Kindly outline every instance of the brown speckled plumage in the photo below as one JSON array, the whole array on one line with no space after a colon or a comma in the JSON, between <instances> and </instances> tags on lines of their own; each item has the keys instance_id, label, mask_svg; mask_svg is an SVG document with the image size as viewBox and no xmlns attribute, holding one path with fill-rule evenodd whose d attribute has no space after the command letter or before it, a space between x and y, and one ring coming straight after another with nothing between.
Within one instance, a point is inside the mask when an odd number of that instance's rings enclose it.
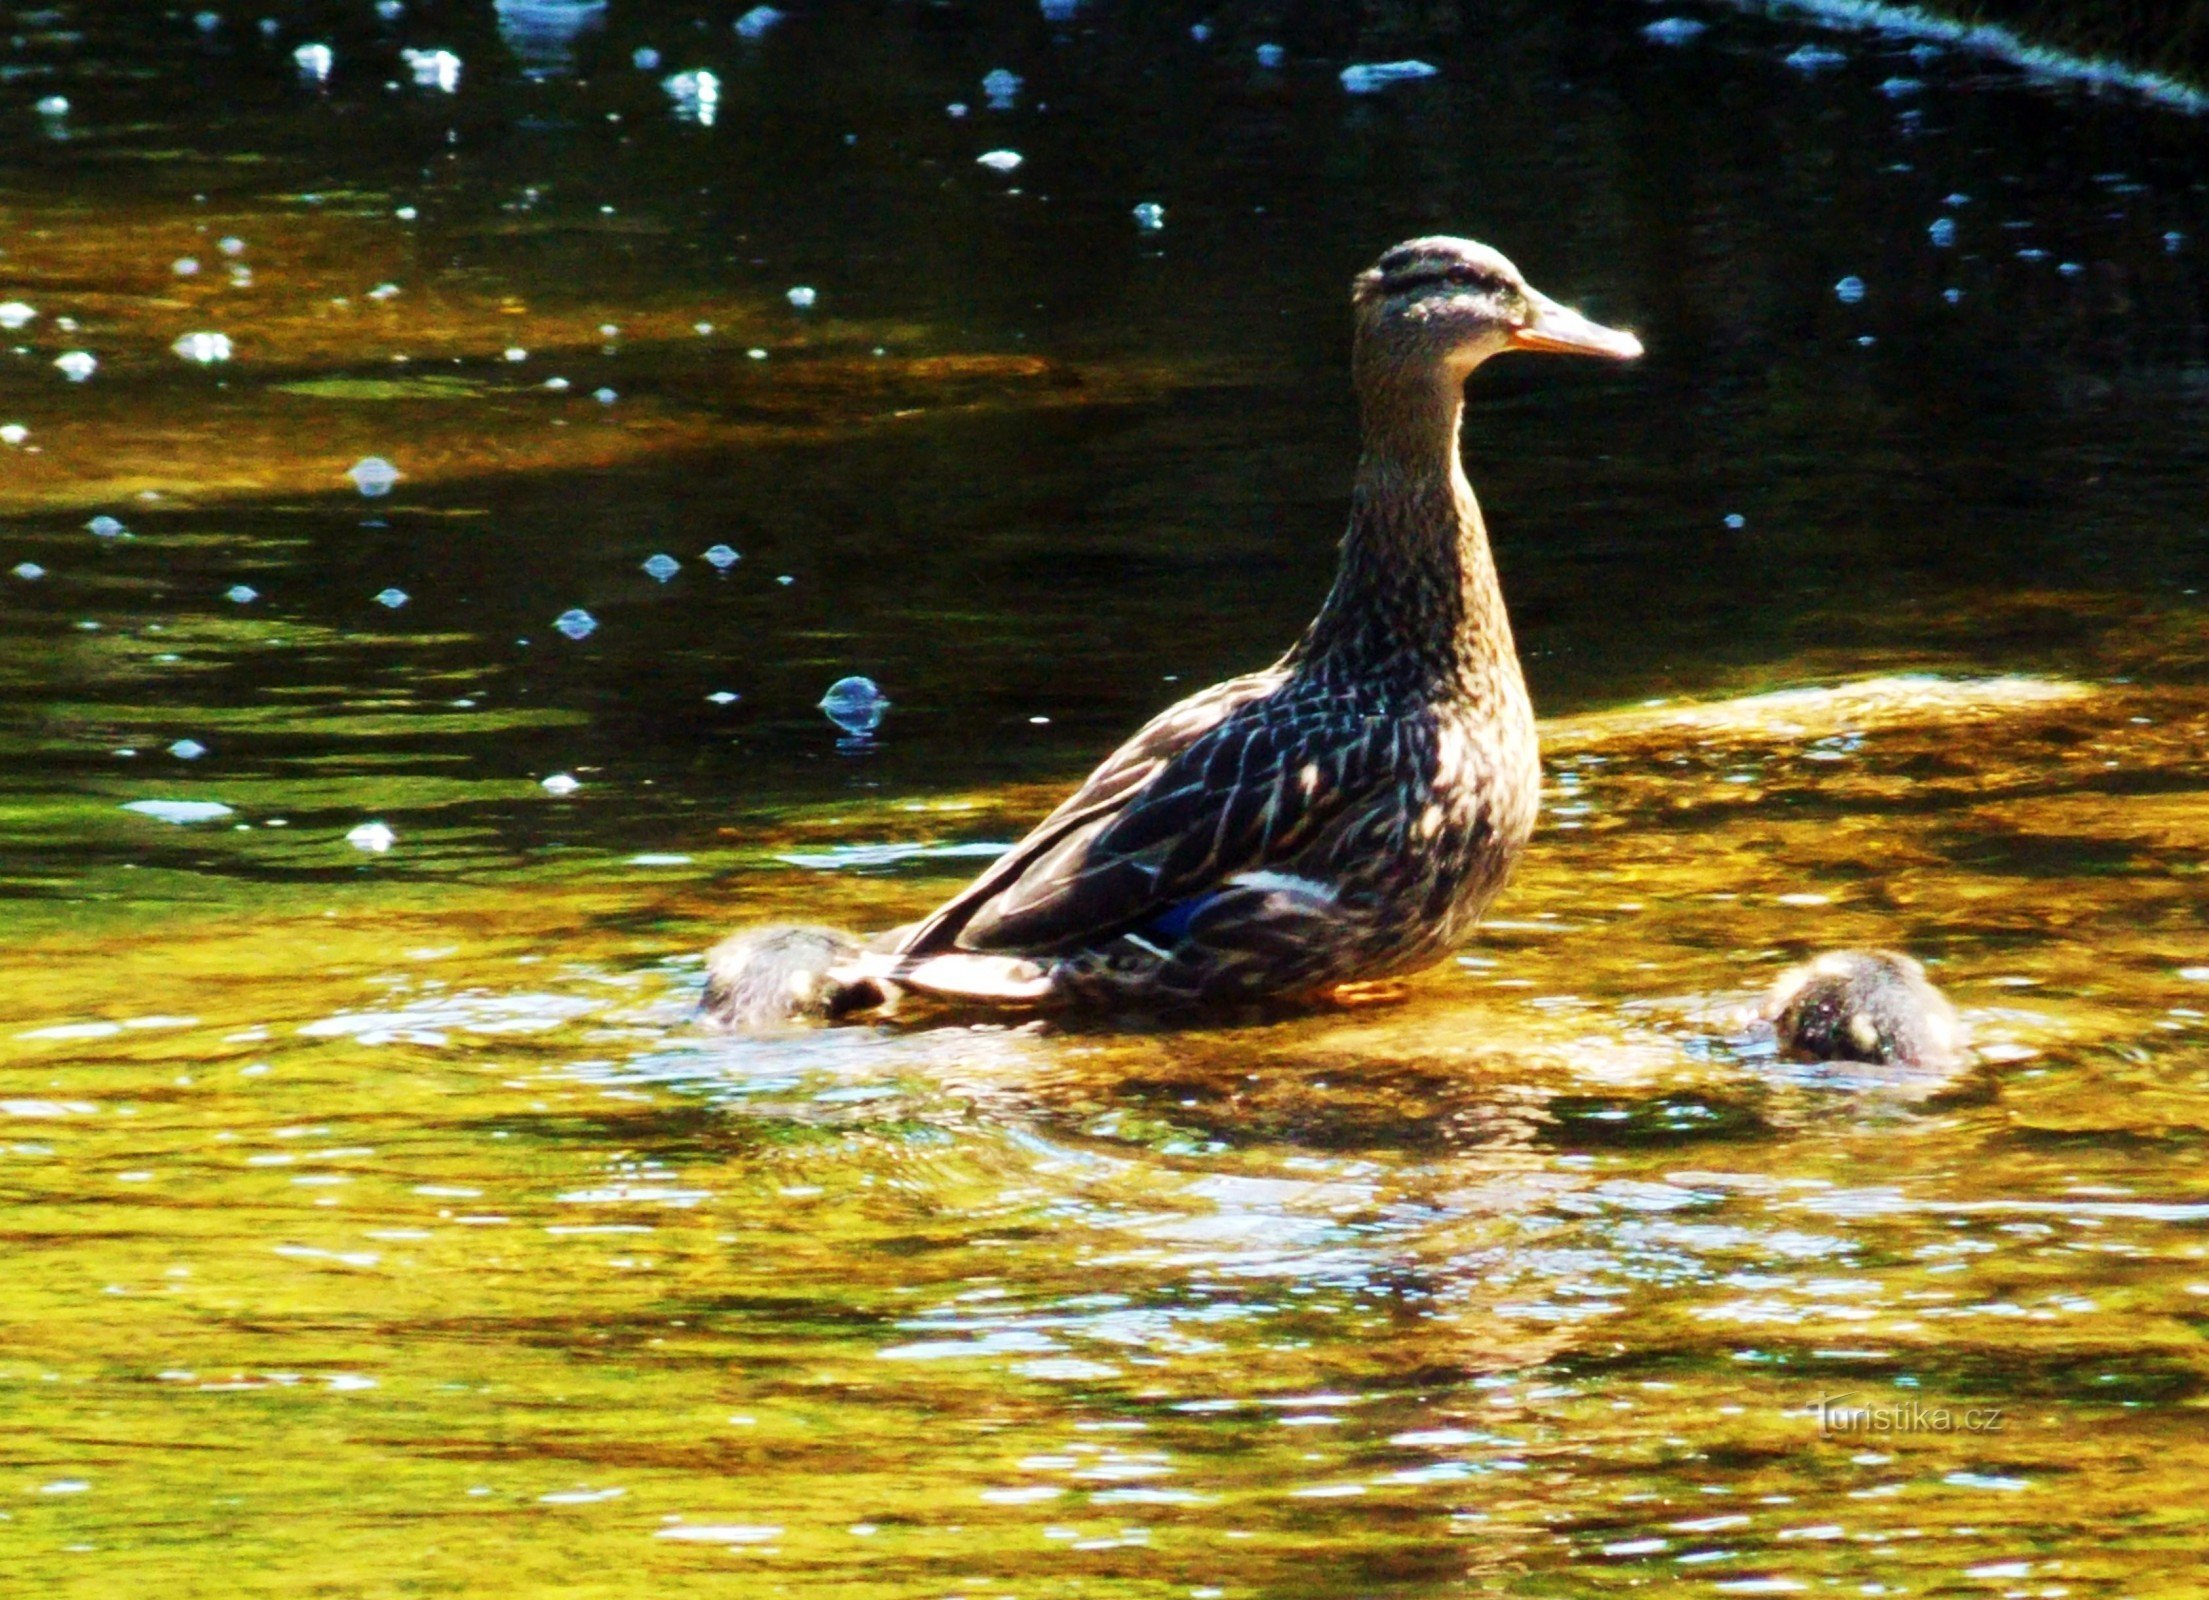
<instances>
[{"instance_id":1,"label":"brown speckled plumage","mask_svg":"<svg viewBox=\"0 0 2209 1600\"><path fill-rule=\"evenodd\" d=\"M1355 369L1365 436L1337 578L1317 618L1278 665L1201 691L1154 718L1049 817L962 893L851 971L921 990L995 1002L1172 1005L1300 995L1431 966L1458 945L1502 886L1534 827L1540 780L1535 727L1481 515L1458 456L1463 381L1482 360L1507 348L1575 349L1621 357L1639 353L1632 337L1599 328L1536 294L1501 255L1469 241L1439 237L1398 245L1355 282Z\"/></svg>"}]
</instances>

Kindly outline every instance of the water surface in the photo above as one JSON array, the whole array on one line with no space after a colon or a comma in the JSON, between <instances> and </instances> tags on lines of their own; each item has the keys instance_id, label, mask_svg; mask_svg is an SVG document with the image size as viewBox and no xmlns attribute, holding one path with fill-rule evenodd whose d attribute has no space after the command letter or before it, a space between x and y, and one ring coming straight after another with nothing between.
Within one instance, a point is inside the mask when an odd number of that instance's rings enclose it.
<instances>
[{"instance_id":1,"label":"water surface","mask_svg":"<svg viewBox=\"0 0 2209 1600\"><path fill-rule=\"evenodd\" d=\"M14 12L5 47L0 297L31 308L1 351L0 682L0 1568L41 1594L631 1594L641 1585L870 1596L1897 1593L2179 1595L2200 1561L2209 1074L2209 352L2201 121L1904 39L1642 0L1441 12L820 5L744 38L737 8L501 2L212 16L83 4ZM1644 335L1637 366L1499 361L1476 378L1467 440L1546 733L1545 825L1482 938L1397 1005L1155 1033L913 1025L729 1041L689 1026L702 948L738 922L791 915L873 929L924 911L1161 703L1279 652L1324 593L1355 452L1346 281L1395 238L1442 229L1493 241L1549 293ZM1850 942L1912 950L1965 1011L1982 1059L1955 1081L1839 1074L1774 1063L1742 1008L1787 963ZM843 741L814 702L856 672L894 702L873 740ZM1343 66L1412 56L1439 74L1353 96ZM401 474L374 497L344 475L369 456Z\"/></svg>"}]
</instances>

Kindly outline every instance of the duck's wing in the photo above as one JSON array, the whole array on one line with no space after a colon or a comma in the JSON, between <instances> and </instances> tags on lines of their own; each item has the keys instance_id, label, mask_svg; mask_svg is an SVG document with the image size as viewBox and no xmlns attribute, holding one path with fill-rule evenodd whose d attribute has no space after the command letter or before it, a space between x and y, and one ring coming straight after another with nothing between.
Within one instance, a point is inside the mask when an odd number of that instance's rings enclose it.
<instances>
[{"instance_id":1,"label":"duck's wing","mask_svg":"<svg viewBox=\"0 0 2209 1600\"><path fill-rule=\"evenodd\" d=\"M960 950L1052 955L1137 928L1239 873L1264 869L1296 853L1328 822L1385 787L1398 771L1403 725L1392 718L1360 716L1333 696L1283 694L1285 675L1276 671L1226 683L1163 714L1105 763L1089 782L970 887L913 931L900 945L900 955L916 956Z\"/></svg>"}]
</instances>

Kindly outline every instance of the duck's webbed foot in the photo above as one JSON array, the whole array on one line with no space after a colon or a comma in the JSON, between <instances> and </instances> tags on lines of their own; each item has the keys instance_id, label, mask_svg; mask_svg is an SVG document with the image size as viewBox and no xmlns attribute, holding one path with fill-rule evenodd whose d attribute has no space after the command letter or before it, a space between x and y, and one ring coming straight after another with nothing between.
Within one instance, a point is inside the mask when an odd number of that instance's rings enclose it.
<instances>
[{"instance_id":1,"label":"duck's webbed foot","mask_svg":"<svg viewBox=\"0 0 2209 1600\"><path fill-rule=\"evenodd\" d=\"M1338 1007L1359 1008L1397 1004L1406 999L1410 993L1409 986L1400 980L1381 979L1337 984L1326 992L1328 999Z\"/></svg>"},{"instance_id":2,"label":"duck's webbed foot","mask_svg":"<svg viewBox=\"0 0 2209 1600\"><path fill-rule=\"evenodd\" d=\"M829 1022L884 1005L890 997L885 986L871 980L832 976L831 969L856 957L863 947L855 937L832 928L798 925L769 925L740 931L717 946L707 955L707 981L700 1008L701 1020L710 1028L749 1032L800 1022Z\"/></svg>"}]
</instances>

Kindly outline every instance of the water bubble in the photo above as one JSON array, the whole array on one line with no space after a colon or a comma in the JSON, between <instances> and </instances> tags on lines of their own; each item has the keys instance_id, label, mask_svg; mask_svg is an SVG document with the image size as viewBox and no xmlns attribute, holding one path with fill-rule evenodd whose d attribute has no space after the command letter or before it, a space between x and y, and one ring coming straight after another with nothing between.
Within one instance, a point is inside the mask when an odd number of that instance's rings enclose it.
<instances>
[{"instance_id":1,"label":"water bubble","mask_svg":"<svg viewBox=\"0 0 2209 1600\"><path fill-rule=\"evenodd\" d=\"M388 282L380 284L368 291L366 297L372 301L380 303L396 297L403 292L397 284Z\"/></svg>"},{"instance_id":2,"label":"water bubble","mask_svg":"<svg viewBox=\"0 0 2209 1600\"><path fill-rule=\"evenodd\" d=\"M183 358L204 365L228 361L232 354L231 340L220 332L193 332L180 336L171 346L174 353Z\"/></svg>"},{"instance_id":3,"label":"water bubble","mask_svg":"<svg viewBox=\"0 0 2209 1600\"><path fill-rule=\"evenodd\" d=\"M998 149L984 153L976 158L978 163L1000 173L1010 173L1021 165L1024 159L1018 152L1008 149Z\"/></svg>"},{"instance_id":4,"label":"water bubble","mask_svg":"<svg viewBox=\"0 0 2209 1600\"><path fill-rule=\"evenodd\" d=\"M1957 226L1953 218L1941 217L1934 220L1928 227L1928 236L1931 243L1935 248L1946 249L1954 246L1957 236Z\"/></svg>"},{"instance_id":5,"label":"water bubble","mask_svg":"<svg viewBox=\"0 0 2209 1600\"><path fill-rule=\"evenodd\" d=\"M863 738L872 735L880 725L890 704L873 681L863 676L848 676L831 685L817 706L831 721L851 736Z\"/></svg>"},{"instance_id":6,"label":"water bubble","mask_svg":"<svg viewBox=\"0 0 2209 1600\"><path fill-rule=\"evenodd\" d=\"M63 96L56 94L42 98L36 104L36 110L43 116L51 118L66 116L71 109L70 102Z\"/></svg>"},{"instance_id":7,"label":"water bubble","mask_svg":"<svg viewBox=\"0 0 2209 1600\"><path fill-rule=\"evenodd\" d=\"M786 297L791 306L800 310L810 309L817 303L817 291L811 287L802 285L790 288L787 292Z\"/></svg>"},{"instance_id":8,"label":"water bubble","mask_svg":"<svg viewBox=\"0 0 2209 1600\"><path fill-rule=\"evenodd\" d=\"M706 69L675 74L663 81L662 88L673 99L678 118L709 127L715 123L720 95L720 84L716 75Z\"/></svg>"},{"instance_id":9,"label":"water bubble","mask_svg":"<svg viewBox=\"0 0 2209 1600\"><path fill-rule=\"evenodd\" d=\"M102 514L94 517L87 522L86 528L96 536L102 538L117 538L127 536L128 528L117 519L109 515Z\"/></svg>"},{"instance_id":10,"label":"water bubble","mask_svg":"<svg viewBox=\"0 0 2209 1600\"><path fill-rule=\"evenodd\" d=\"M2059 264L2058 273L2066 277L2076 277L2082 275L2085 270L2083 264L2071 261L2066 261Z\"/></svg>"},{"instance_id":11,"label":"water bubble","mask_svg":"<svg viewBox=\"0 0 2209 1600\"><path fill-rule=\"evenodd\" d=\"M432 50L402 49L401 56L411 70L418 86L433 87L449 94L456 92L462 67L461 58L445 49Z\"/></svg>"},{"instance_id":12,"label":"water bubble","mask_svg":"<svg viewBox=\"0 0 2209 1600\"><path fill-rule=\"evenodd\" d=\"M25 561L12 568L14 575L26 581L35 581L45 576L45 569L33 562Z\"/></svg>"},{"instance_id":13,"label":"water bubble","mask_svg":"<svg viewBox=\"0 0 2209 1600\"><path fill-rule=\"evenodd\" d=\"M334 63L333 51L326 45L317 42L300 45L292 54L302 76L317 82L326 80Z\"/></svg>"},{"instance_id":14,"label":"water bubble","mask_svg":"<svg viewBox=\"0 0 2209 1600\"><path fill-rule=\"evenodd\" d=\"M784 13L772 6L763 4L750 9L737 19L733 27L739 36L748 39L757 39L762 37L784 19Z\"/></svg>"},{"instance_id":15,"label":"water bubble","mask_svg":"<svg viewBox=\"0 0 2209 1600\"><path fill-rule=\"evenodd\" d=\"M244 240L234 236L226 236L218 241L218 249L226 256L236 256L242 254L247 247Z\"/></svg>"},{"instance_id":16,"label":"water bubble","mask_svg":"<svg viewBox=\"0 0 2209 1600\"><path fill-rule=\"evenodd\" d=\"M1811 74L1846 64L1848 57L1841 51L1817 44L1804 44L1784 58L1784 64L1798 71Z\"/></svg>"},{"instance_id":17,"label":"water bubble","mask_svg":"<svg viewBox=\"0 0 2209 1600\"><path fill-rule=\"evenodd\" d=\"M511 363L526 361L529 353L526 348L516 346L505 349L503 353L504 359Z\"/></svg>"},{"instance_id":18,"label":"water bubble","mask_svg":"<svg viewBox=\"0 0 2209 1600\"><path fill-rule=\"evenodd\" d=\"M190 761L196 760L207 754L207 747L192 738L186 737L176 741L168 747L168 753L181 760Z\"/></svg>"},{"instance_id":19,"label":"water bubble","mask_svg":"<svg viewBox=\"0 0 2209 1600\"><path fill-rule=\"evenodd\" d=\"M1165 224L1166 208L1155 202L1143 202L1132 208L1132 215L1139 229L1148 232L1161 230Z\"/></svg>"},{"instance_id":20,"label":"water bubble","mask_svg":"<svg viewBox=\"0 0 2209 1600\"><path fill-rule=\"evenodd\" d=\"M391 610L399 609L408 603L411 597L404 591L396 587L387 587L376 594L373 598L375 602Z\"/></svg>"},{"instance_id":21,"label":"water bubble","mask_svg":"<svg viewBox=\"0 0 2209 1600\"><path fill-rule=\"evenodd\" d=\"M0 329L11 331L20 329L38 316L38 312L32 307L20 301L10 301L0 305Z\"/></svg>"},{"instance_id":22,"label":"water bubble","mask_svg":"<svg viewBox=\"0 0 2209 1600\"><path fill-rule=\"evenodd\" d=\"M1204 22L1199 22L1192 25L1190 29L1190 37L1195 41L1201 43L1210 39L1213 30L1210 25Z\"/></svg>"},{"instance_id":23,"label":"water bubble","mask_svg":"<svg viewBox=\"0 0 2209 1600\"><path fill-rule=\"evenodd\" d=\"M1726 527L1733 530L1743 529L1746 525L1746 518L1743 514L1737 512L1726 514L1723 520Z\"/></svg>"},{"instance_id":24,"label":"water bubble","mask_svg":"<svg viewBox=\"0 0 2209 1600\"><path fill-rule=\"evenodd\" d=\"M709 702L724 706L734 703L741 697L732 691L720 690L706 696Z\"/></svg>"},{"instance_id":25,"label":"water bubble","mask_svg":"<svg viewBox=\"0 0 2209 1600\"><path fill-rule=\"evenodd\" d=\"M1924 87L1923 81L1901 76L1895 76L1882 81L1878 86L1880 94L1892 99L1904 98L1921 92Z\"/></svg>"},{"instance_id":26,"label":"water bubble","mask_svg":"<svg viewBox=\"0 0 2209 1600\"><path fill-rule=\"evenodd\" d=\"M1373 94L1394 83L1418 80L1438 76L1439 68L1415 58L1391 62L1354 64L1343 69L1339 76L1345 91L1354 94Z\"/></svg>"},{"instance_id":27,"label":"water bubble","mask_svg":"<svg viewBox=\"0 0 2209 1600\"><path fill-rule=\"evenodd\" d=\"M259 598L258 592L246 584L236 584L225 591L225 598L239 605L248 604Z\"/></svg>"},{"instance_id":28,"label":"water bubble","mask_svg":"<svg viewBox=\"0 0 2209 1600\"><path fill-rule=\"evenodd\" d=\"M555 619L553 626L570 640L580 641L596 631L599 623L587 611L580 608L570 608Z\"/></svg>"},{"instance_id":29,"label":"water bubble","mask_svg":"<svg viewBox=\"0 0 2209 1600\"><path fill-rule=\"evenodd\" d=\"M84 382L96 370L98 363L96 357L82 350L67 352L56 358L53 364L70 382Z\"/></svg>"},{"instance_id":30,"label":"water bubble","mask_svg":"<svg viewBox=\"0 0 2209 1600\"><path fill-rule=\"evenodd\" d=\"M661 63L660 52L650 47L639 47L632 53L632 62L637 69L647 71L656 69Z\"/></svg>"},{"instance_id":31,"label":"water bubble","mask_svg":"<svg viewBox=\"0 0 2209 1600\"><path fill-rule=\"evenodd\" d=\"M121 809L175 825L216 820L233 815L233 808L221 802L149 799L123 803Z\"/></svg>"},{"instance_id":32,"label":"water bubble","mask_svg":"<svg viewBox=\"0 0 2209 1600\"><path fill-rule=\"evenodd\" d=\"M757 361L764 361L769 359L769 351L763 347L752 347L746 351L748 358Z\"/></svg>"},{"instance_id":33,"label":"water bubble","mask_svg":"<svg viewBox=\"0 0 2209 1600\"><path fill-rule=\"evenodd\" d=\"M1971 203L1971 198L1968 194L1961 192L1953 192L1945 197L1942 203L1947 206L1954 208L1960 208Z\"/></svg>"},{"instance_id":34,"label":"water bubble","mask_svg":"<svg viewBox=\"0 0 2209 1600\"><path fill-rule=\"evenodd\" d=\"M702 553L703 559L718 569L724 571L742 559L740 553L725 543L717 543Z\"/></svg>"},{"instance_id":35,"label":"water bubble","mask_svg":"<svg viewBox=\"0 0 2209 1600\"><path fill-rule=\"evenodd\" d=\"M540 787L549 793L558 796L565 796L576 792L582 785L573 775L563 772L552 774L541 780Z\"/></svg>"},{"instance_id":36,"label":"water bubble","mask_svg":"<svg viewBox=\"0 0 2209 1600\"><path fill-rule=\"evenodd\" d=\"M30 430L24 425L18 423L0 424L0 442L10 446L21 445L30 435Z\"/></svg>"},{"instance_id":37,"label":"water bubble","mask_svg":"<svg viewBox=\"0 0 2209 1600\"><path fill-rule=\"evenodd\" d=\"M656 553L642 563L642 570L657 581L665 583L679 572L681 564L677 559L666 553Z\"/></svg>"},{"instance_id":38,"label":"water bubble","mask_svg":"<svg viewBox=\"0 0 2209 1600\"><path fill-rule=\"evenodd\" d=\"M2050 252L2044 248L2027 246L2019 249L2015 252L2017 258L2021 260L2037 262L2048 258Z\"/></svg>"},{"instance_id":39,"label":"water bubble","mask_svg":"<svg viewBox=\"0 0 2209 1600\"><path fill-rule=\"evenodd\" d=\"M1049 22L1060 23L1072 21L1079 11L1081 0L1039 0L1039 8L1044 19Z\"/></svg>"},{"instance_id":40,"label":"water bubble","mask_svg":"<svg viewBox=\"0 0 2209 1600\"><path fill-rule=\"evenodd\" d=\"M203 10L194 15L195 26L202 32L210 33L219 28L222 20L220 14L211 10Z\"/></svg>"},{"instance_id":41,"label":"water bubble","mask_svg":"<svg viewBox=\"0 0 2209 1600\"><path fill-rule=\"evenodd\" d=\"M1679 17L1670 17L1648 24L1641 30L1644 37L1656 43L1671 45L1682 45L1706 31L1706 24L1694 19Z\"/></svg>"},{"instance_id":42,"label":"water bubble","mask_svg":"<svg viewBox=\"0 0 2209 1600\"><path fill-rule=\"evenodd\" d=\"M171 263L171 270L174 275L181 277L195 276L201 269L201 263L194 257L182 257Z\"/></svg>"},{"instance_id":43,"label":"water bubble","mask_svg":"<svg viewBox=\"0 0 2209 1600\"><path fill-rule=\"evenodd\" d=\"M796 580L793 575L783 574L776 577L775 581L778 586L788 587L794 585Z\"/></svg>"},{"instance_id":44,"label":"water bubble","mask_svg":"<svg viewBox=\"0 0 2209 1600\"><path fill-rule=\"evenodd\" d=\"M2186 237L2184 232L2173 230L2165 233L2162 237L2162 241L2167 253L2175 254L2179 252L2184 245Z\"/></svg>"},{"instance_id":45,"label":"water bubble","mask_svg":"<svg viewBox=\"0 0 2209 1600\"><path fill-rule=\"evenodd\" d=\"M593 392L593 398L602 405L612 405L619 397L617 391L609 387L601 387Z\"/></svg>"},{"instance_id":46,"label":"water bubble","mask_svg":"<svg viewBox=\"0 0 2209 1600\"><path fill-rule=\"evenodd\" d=\"M388 825L380 821L371 821L357 825L345 834L345 842L363 852L379 854L387 853L397 841L397 835Z\"/></svg>"},{"instance_id":47,"label":"water bubble","mask_svg":"<svg viewBox=\"0 0 2209 1600\"><path fill-rule=\"evenodd\" d=\"M358 461L346 473L364 497L379 497L387 494L402 475L387 459L371 456Z\"/></svg>"},{"instance_id":48,"label":"water bubble","mask_svg":"<svg viewBox=\"0 0 2209 1600\"><path fill-rule=\"evenodd\" d=\"M1287 55L1284 47L1276 43L1261 43L1256 48L1254 53L1258 66L1267 69L1278 69L1284 62Z\"/></svg>"},{"instance_id":49,"label":"water bubble","mask_svg":"<svg viewBox=\"0 0 2209 1600\"><path fill-rule=\"evenodd\" d=\"M968 114L969 108L964 102L953 102L946 105L946 114L955 120L963 118Z\"/></svg>"},{"instance_id":50,"label":"water bubble","mask_svg":"<svg viewBox=\"0 0 2209 1600\"><path fill-rule=\"evenodd\" d=\"M1951 287L1943 290L1943 299L1952 306L1960 303L1965 294L1961 288Z\"/></svg>"},{"instance_id":51,"label":"water bubble","mask_svg":"<svg viewBox=\"0 0 2209 1600\"><path fill-rule=\"evenodd\" d=\"M982 87L991 110L1011 110L1025 80L1018 75L1004 68L991 70L982 80Z\"/></svg>"},{"instance_id":52,"label":"water bubble","mask_svg":"<svg viewBox=\"0 0 2209 1600\"><path fill-rule=\"evenodd\" d=\"M1842 278L1834 286L1834 292L1840 303L1853 305L1862 301L1866 293L1866 285L1860 277L1850 275Z\"/></svg>"},{"instance_id":53,"label":"water bubble","mask_svg":"<svg viewBox=\"0 0 2209 1600\"><path fill-rule=\"evenodd\" d=\"M387 21L393 21L403 14L405 8L402 0L378 0L375 9L380 19Z\"/></svg>"}]
</instances>

